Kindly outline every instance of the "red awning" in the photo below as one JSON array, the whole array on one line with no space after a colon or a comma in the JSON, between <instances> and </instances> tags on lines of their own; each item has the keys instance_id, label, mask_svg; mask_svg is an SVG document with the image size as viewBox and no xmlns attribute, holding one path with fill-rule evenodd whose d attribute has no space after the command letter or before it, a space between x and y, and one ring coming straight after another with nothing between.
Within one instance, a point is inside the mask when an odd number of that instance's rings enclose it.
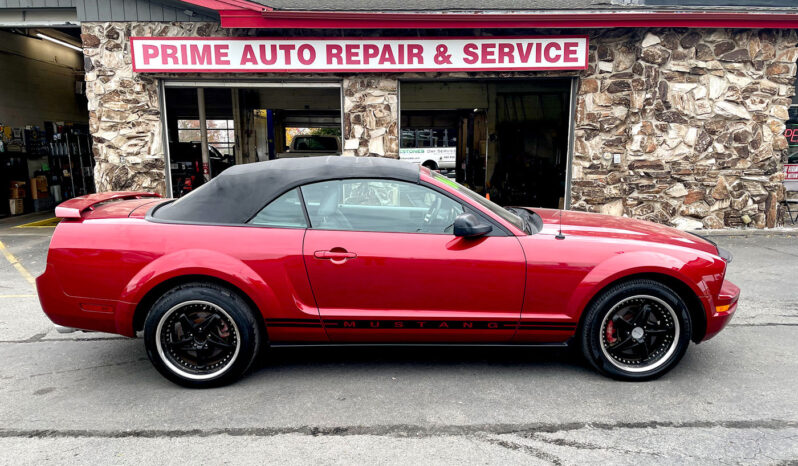
<instances>
[{"instance_id":1,"label":"red awning","mask_svg":"<svg viewBox=\"0 0 798 466\"><path fill-rule=\"evenodd\" d=\"M798 28L798 14L754 11L659 10L639 10L549 11L506 13L473 12L468 14L439 12L369 12L276 10L247 0L183 0L187 3L218 11L224 28L368 29L423 29L492 28L554 28L558 29L627 27L632 28L667 27L696 28L754 28L792 29Z\"/></svg>"}]
</instances>

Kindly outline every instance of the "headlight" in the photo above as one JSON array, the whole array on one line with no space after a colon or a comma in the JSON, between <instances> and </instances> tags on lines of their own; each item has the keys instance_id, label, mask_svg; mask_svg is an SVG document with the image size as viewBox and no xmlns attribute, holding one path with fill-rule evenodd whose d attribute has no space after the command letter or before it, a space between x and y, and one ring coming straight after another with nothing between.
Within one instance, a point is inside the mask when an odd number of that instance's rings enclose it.
<instances>
[{"instance_id":1,"label":"headlight","mask_svg":"<svg viewBox=\"0 0 798 466\"><path fill-rule=\"evenodd\" d=\"M730 251L726 249L721 247L717 247L718 251L718 255L727 263L731 263L733 259L733 255Z\"/></svg>"}]
</instances>

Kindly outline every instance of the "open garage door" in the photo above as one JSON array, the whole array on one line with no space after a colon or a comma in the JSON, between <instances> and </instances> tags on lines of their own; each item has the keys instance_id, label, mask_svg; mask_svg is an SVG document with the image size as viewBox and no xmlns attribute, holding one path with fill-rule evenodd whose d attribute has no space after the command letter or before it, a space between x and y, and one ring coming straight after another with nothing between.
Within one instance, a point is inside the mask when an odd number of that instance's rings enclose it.
<instances>
[{"instance_id":1,"label":"open garage door","mask_svg":"<svg viewBox=\"0 0 798 466\"><path fill-rule=\"evenodd\" d=\"M336 82L314 83L201 82L166 81L164 85L164 106L169 162L168 169L172 195L177 198L190 192L231 166L278 158L295 157L306 157L341 154L341 85Z\"/></svg>"},{"instance_id":2,"label":"open garage door","mask_svg":"<svg viewBox=\"0 0 798 466\"><path fill-rule=\"evenodd\" d=\"M400 157L439 170L503 205L562 207L566 202L568 178L572 87L572 79L506 79L502 80L436 81L405 81L401 83L400 101L401 137Z\"/></svg>"}]
</instances>

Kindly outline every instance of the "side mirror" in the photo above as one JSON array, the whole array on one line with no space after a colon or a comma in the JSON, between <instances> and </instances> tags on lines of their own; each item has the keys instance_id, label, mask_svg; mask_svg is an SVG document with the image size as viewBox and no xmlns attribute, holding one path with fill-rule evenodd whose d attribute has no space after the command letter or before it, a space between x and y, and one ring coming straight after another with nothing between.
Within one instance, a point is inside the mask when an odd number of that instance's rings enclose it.
<instances>
[{"instance_id":1,"label":"side mirror","mask_svg":"<svg viewBox=\"0 0 798 466\"><path fill-rule=\"evenodd\" d=\"M454 221L453 228L454 235L460 237L476 237L486 235L492 231L492 226L489 224L481 222L474 214L468 213L463 213L456 217Z\"/></svg>"}]
</instances>

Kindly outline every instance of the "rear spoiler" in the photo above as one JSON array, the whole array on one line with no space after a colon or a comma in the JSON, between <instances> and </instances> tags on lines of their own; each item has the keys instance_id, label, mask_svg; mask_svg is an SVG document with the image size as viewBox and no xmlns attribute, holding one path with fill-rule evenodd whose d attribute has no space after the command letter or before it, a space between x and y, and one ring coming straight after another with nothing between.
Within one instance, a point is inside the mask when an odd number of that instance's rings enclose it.
<instances>
[{"instance_id":1,"label":"rear spoiler","mask_svg":"<svg viewBox=\"0 0 798 466\"><path fill-rule=\"evenodd\" d=\"M90 210L96 205L110 201L121 200L138 199L150 197L161 197L159 194L150 192L105 192L103 193L93 194L77 197L66 201L57 206L55 210L56 217L63 218L74 218L78 219L82 217L83 212Z\"/></svg>"}]
</instances>

